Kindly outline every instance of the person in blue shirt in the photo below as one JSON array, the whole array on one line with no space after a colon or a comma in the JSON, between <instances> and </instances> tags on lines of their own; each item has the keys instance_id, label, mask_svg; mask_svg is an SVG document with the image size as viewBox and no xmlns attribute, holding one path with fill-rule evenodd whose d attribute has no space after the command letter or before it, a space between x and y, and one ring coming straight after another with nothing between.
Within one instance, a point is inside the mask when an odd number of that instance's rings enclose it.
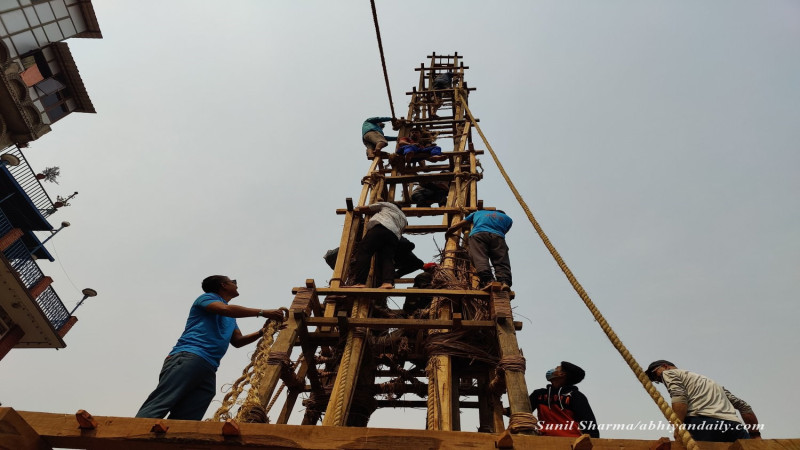
<instances>
[{"instance_id":1,"label":"person in blue shirt","mask_svg":"<svg viewBox=\"0 0 800 450\"><path fill-rule=\"evenodd\" d=\"M149 418L163 418L169 413L169 419L182 420L201 420L216 392L216 371L230 344L237 348L254 342L263 336L263 329L246 335L242 334L237 325L236 318L251 317L264 317L269 320L284 321L284 314L280 309L264 310L229 304L231 300L239 295L237 281L221 275L214 275L204 279L201 287L205 293L196 299L191 307L185 328L177 343L164 361L157 386L137 412L136 417Z\"/></svg>"},{"instance_id":2,"label":"person in blue shirt","mask_svg":"<svg viewBox=\"0 0 800 450\"><path fill-rule=\"evenodd\" d=\"M496 280L502 283L502 290L508 290L512 284L512 278L508 247L505 241L505 234L510 230L513 220L501 210L490 211L486 210L479 210L470 214L447 230L446 235L450 236L469 224L473 225L468 242L468 252L473 265L483 287ZM494 274L491 272L494 267Z\"/></svg>"},{"instance_id":3,"label":"person in blue shirt","mask_svg":"<svg viewBox=\"0 0 800 450\"><path fill-rule=\"evenodd\" d=\"M398 120L391 117L372 117L365 120L362 125L362 141L366 147L367 158L371 160L375 157L381 155L381 149L389 145L387 141L396 141L398 137L385 136L383 130L387 121L391 121L393 126L398 124Z\"/></svg>"}]
</instances>

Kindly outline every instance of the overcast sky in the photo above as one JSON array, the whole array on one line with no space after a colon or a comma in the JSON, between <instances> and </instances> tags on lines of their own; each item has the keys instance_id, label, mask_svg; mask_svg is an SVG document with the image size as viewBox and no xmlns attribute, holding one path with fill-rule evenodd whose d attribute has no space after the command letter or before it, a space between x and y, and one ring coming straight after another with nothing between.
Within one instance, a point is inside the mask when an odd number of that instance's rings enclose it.
<instances>
[{"instance_id":1,"label":"overcast sky","mask_svg":"<svg viewBox=\"0 0 800 450\"><path fill-rule=\"evenodd\" d=\"M797 437L798 321L800 281L800 88L800 3L793 1L426 1L377 1L395 109L405 116L409 90L418 80L415 70L431 52L464 54L472 109L489 140L540 223L603 314L642 366L662 358L715 379L754 407L766 438ZM60 185L45 185L52 196L80 192L71 205L50 218L73 223L46 245L58 260L39 263L70 310L81 299L80 288L93 287L100 293L77 310L79 321L66 337L66 350L13 350L0 365L0 401L19 410L71 413L83 408L95 415L132 417L156 383L162 361L178 337L205 275L220 273L239 280L241 305L265 308L290 306L292 288L311 278L324 287L331 274L321 256L340 241L343 217L335 214L349 196L357 198L368 165L359 136L363 119L390 113L368 1L94 1L104 40L68 40L97 114L71 114L24 152L35 170L60 165ZM517 335L527 360L528 389L545 386L544 372L567 359L588 372L580 386L601 424L636 424L662 420L660 412L606 338L546 250L487 154L478 197L508 212L516 222L508 237L516 294L515 315L525 326ZM425 428L425 410L378 410L370 426ZM217 375L218 386L235 381L248 361L252 347L229 350ZM422 260L432 259L442 236L412 236ZM664 431L605 431L601 437L651 439L672 435ZM463 410L464 430L477 429L477 411ZM243 333L257 330L261 320L239 319ZM299 403L291 423L302 419Z\"/></svg>"}]
</instances>

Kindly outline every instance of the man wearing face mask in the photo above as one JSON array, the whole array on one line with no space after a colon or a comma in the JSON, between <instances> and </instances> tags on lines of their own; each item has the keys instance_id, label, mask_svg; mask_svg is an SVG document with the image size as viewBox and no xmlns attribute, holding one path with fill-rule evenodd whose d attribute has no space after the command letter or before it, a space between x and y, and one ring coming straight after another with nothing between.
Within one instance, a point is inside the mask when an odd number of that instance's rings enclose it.
<instances>
[{"instance_id":1,"label":"man wearing face mask","mask_svg":"<svg viewBox=\"0 0 800 450\"><path fill-rule=\"evenodd\" d=\"M599 438L599 432L594 414L585 395L579 391L575 385L584 379L586 373L580 367L563 360L560 365L546 372L546 378L550 383L547 387L534 390L529 397L533 409L538 411L537 416L539 420L538 428L542 435L551 436L569 436L576 437L587 434L594 438Z\"/></svg>"}]
</instances>

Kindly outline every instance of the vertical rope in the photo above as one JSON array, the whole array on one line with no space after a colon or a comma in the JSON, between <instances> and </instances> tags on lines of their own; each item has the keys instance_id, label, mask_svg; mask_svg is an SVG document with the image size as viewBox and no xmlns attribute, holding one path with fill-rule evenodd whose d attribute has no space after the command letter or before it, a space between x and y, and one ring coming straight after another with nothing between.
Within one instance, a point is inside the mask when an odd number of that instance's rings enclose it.
<instances>
[{"instance_id":1,"label":"vertical rope","mask_svg":"<svg viewBox=\"0 0 800 450\"><path fill-rule=\"evenodd\" d=\"M649 380L642 369L607 322L564 261L540 226L506 172L475 119L465 101L464 108L472 124L478 132L502 175L531 223L560 268L612 343L632 370L650 396L655 401L665 418L676 426L681 425L681 421ZM684 428L680 426L678 433L684 446L689 450L699 450L698 445ZM456 89L456 97L461 96L460 92Z\"/></svg>"},{"instance_id":2,"label":"vertical rope","mask_svg":"<svg viewBox=\"0 0 800 450\"><path fill-rule=\"evenodd\" d=\"M392 98L384 54L379 26L378 21L376 8L374 0L370 0L375 28L382 66L390 107L392 118L396 117Z\"/></svg>"}]
</instances>

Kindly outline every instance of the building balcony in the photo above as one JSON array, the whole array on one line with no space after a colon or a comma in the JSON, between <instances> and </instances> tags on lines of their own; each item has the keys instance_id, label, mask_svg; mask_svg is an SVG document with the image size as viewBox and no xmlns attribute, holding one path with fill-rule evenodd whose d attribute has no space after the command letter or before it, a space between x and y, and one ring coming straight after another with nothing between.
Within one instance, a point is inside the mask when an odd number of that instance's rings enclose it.
<instances>
[{"instance_id":1,"label":"building balcony","mask_svg":"<svg viewBox=\"0 0 800 450\"><path fill-rule=\"evenodd\" d=\"M57 210L20 153L16 148L12 153L19 158L20 164L16 166L0 165L0 359L12 348L62 348L66 346L63 337L75 322L52 287L52 279L44 274L34 259L43 258L52 259L33 232L39 230L52 231L52 227L45 218Z\"/></svg>"}]
</instances>

